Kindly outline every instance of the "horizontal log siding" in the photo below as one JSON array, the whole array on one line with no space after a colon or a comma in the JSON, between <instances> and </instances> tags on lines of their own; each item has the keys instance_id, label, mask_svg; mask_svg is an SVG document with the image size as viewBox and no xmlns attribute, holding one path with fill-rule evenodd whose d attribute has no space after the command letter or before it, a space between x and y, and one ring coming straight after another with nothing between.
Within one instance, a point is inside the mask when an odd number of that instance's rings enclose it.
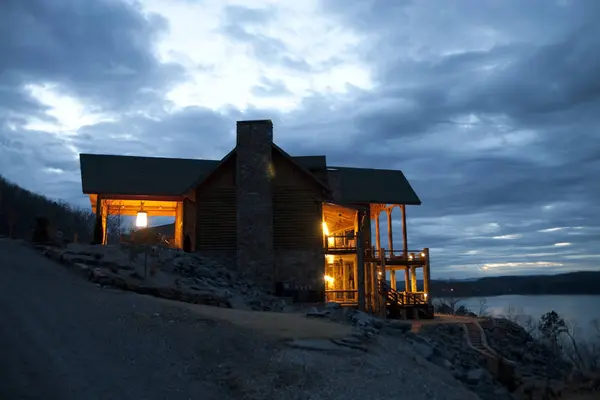
<instances>
[{"instance_id":1,"label":"horizontal log siding","mask_svg":"<svg viewBox=\"0 0 600 400\"><path fill-rule=\"evenodd\" d=\"M236 192L234 188L218 188L206 193L200 193L197 197L197 236L198 250L236 250L236 210L235 206Z\"/></svg>"},{"instance_id":2,"label":"horizontal log siding","mask_svg":"<svg viewBox=\"0 0 600 400\"><path fill-rule=\"evenodd\" d=\"M322 211L322 204L315 194L314 188L303 188L299 186L278 186L274 188L273 198L274 234L274 245L275 249L286 249L295 250L319 248L322 244L322 233L321 229Z\"/></svg>"},{"instance_id":3,"label":"horizontal log siding","mask_svg":"<svg viewBox=\"0 0 600 400\"><path fill-rule=\"evenodd\" d=\"M197 251L237 250L236 212L235 163L235 155L221 165L217 171L196 189L196 235Z\"/></svg>"}]
</instances>

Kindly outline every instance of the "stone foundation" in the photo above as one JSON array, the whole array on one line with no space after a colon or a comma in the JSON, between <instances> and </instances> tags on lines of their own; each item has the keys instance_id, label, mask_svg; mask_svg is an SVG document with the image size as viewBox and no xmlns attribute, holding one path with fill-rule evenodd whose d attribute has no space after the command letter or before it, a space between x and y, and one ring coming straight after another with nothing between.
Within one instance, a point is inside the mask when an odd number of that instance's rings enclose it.
<instances>
[{"instance_id":1,"label":"stone foundation","mask_svg":"<svg viewBox=\"0 0 600 400\"><path fill-rule=\"evenodd\" d=\"M296 302L319 302L324 300L324 275L325 261L322 248L308 250L275 250L276 277L275 292L279 296L293 297Z\"/></svg>"}]
</instances>

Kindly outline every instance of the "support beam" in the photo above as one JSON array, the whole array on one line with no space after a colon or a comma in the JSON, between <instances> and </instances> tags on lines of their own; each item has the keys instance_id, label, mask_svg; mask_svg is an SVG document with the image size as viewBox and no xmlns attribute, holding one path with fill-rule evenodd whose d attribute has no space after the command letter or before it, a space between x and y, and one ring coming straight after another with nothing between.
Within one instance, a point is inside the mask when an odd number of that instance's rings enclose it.
<instances>
[{"instance_id":1,"label":"support beam","mask_svg":"<svg viewBox=\"0 0 600 400\"><path fill-rule=\"evenodd\" d=\"M380 218L380 213L378 210L375 214L375 244L377 252L379 253L381 252L380 225L379 216Z\"/></svg>"},{"instance_id":2,"label":"support beam","mask_svg":"<svg viewBox=\"0 0 600 400\"><path fill-rule=\"evenodd\" d=\"M357 211L356 214L356 229L355 229L357 238L356 242L357 260L357 284L358 306L359 310L366 311L365 298L365 272L364 251L363 228L363 218L365 215L364 211Z\"/></svg>"},{"instance_id":3,"label":"support beam","mask_svg":"<svg viewBox=\"0 0 600 400\"><path fill-rule=\"evenodd\" d=\"M429 248L425 248L423 251L425 255L425 263L423 267L423 282L424 287L423 290L427 295L427 301L430 305L431 304L431 300L429 295L430 279L430 261Z\"/></svg>"},{"instance_id":4,"label":"support beam","mask_svg":"<svg viewBox=\"0 0 600 400\"><path fill-rule=\"evenodd\" d=\"M411 291L413 292L417 292L417 283L416 268L415 266L411 266L410 268L411 274Z\"/></svg>"},{"instance_id":5,"label":"support beam","mask_svg":"<svg viewBox=\"0 0 600 400\"><path fill-rule=\"evenodd\" d=\"M402 214L402 227L403 249L403 257L408 257L408 253L407 234L406 211L406 207L403 203L400 207Z\"/></svg>"},{"instance_id":6,"label":"support beam","mask_svg":"<svg viewBox=\"0 0 600 400\"><path fill-rule=\"evenodd\" d=\"M403 257L408 258L407 230L406 217L406 208L403 203L400 207L402 218L402 227L403 249ZM411 278L409 268L410 267L406 266L405 271L405 291L410 292L411 285L410 280Z\"/></svg>"},{"instance_id":7,"label":"support beam","mask_svg":"<svg viewBox=\"0 0 600 400\"><path fill-rule=\"evenodd\" d=\"M103 200L102 203L101 209L102 221L102 227L103 237L102 244L105 245L108 243L107 227L108 219L109 208L107 200Z\"/></svg>"},{"instance_id":8,"label":"support beam","mask_svg":"<svg viewBox=\"0 0 600 400\"><path fill-rule=\"evenodd\" d=\"M183 203L178 201L175 214L175 246L180 249L183 248Z\"/></svg>"},{"instance_id":9,"label":"support beam","mask_svg":"<svg viewBox=\"0 0 600 400\"><path fill-rule=\"evenodd\" d=\"M387 216L388 232L388 245L390 256L394 255L393 245L392 212L393 208L387 208L386 211ZM394 270L390 270L390 284L392 289L396 290L396 274ZM386 273L384 267L383 271L384 275Z\"/></svg>"},{"instance_id":10,"label":"support beam","mask_svg":"<svg viewBox=\"0 0 600 400\"><path fill-rule=\"evenodd\" d=\"M102 227L102 199L100 195L97 195L96 200L96 207L95 211L96 215L96 219L94 229L94 241L93 239L94 244L102 244L104 239L103 234L104 231Z\"/></svg>"},{"instance_id":11,"label":"support beam","mask_svg":"<svg viewBox=\"0 0 600 400\"><path fill-rule=\"evenodd\" d=\"M388 246L390 253L390 255L394 256L393 239L392 218L392 210L394 209L387 209L386 211L387 215L388 231Z\"/></svg>"}]
</instances>

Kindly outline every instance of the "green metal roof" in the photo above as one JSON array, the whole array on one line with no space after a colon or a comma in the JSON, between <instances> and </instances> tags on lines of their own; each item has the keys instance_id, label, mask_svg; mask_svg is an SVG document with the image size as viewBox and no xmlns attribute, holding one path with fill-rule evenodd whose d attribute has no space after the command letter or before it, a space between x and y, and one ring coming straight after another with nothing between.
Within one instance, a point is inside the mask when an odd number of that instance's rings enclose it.
<instances>
[{"instance_id":1,"label":"green metal roof","mask_svg":"<svg viewBox=\"0 0 600 400\"><path fill-rule=\"evenodd\" d=\"M389 170L360 168L338 167L331 166L327 168L331 183L337 187L334 190L335 201L341 204L362 203L421 205L421 201L402 172L398 170Z\"/></svg>"},{"instance_id":2,"label":"green metal roof","mask_svg":"<svg viewBox=\"0 0 600 400\"><path fill-rule=\"evenodd\" d=\"M194 182L199 182L216 168L221 160L207 160L87 154L80 154L80 162L83 194L153 195L162 196L178 196L186 192ZM325 156L290 157L300 166L316 175L325 170L334 189L334 201L340 204L363 203L376 203L420 205L421 201L401 171L374 169L339 167L327 167Z\"/></svg>"},{"instance_id":3,"label":"green metal roof","mask_svg":"<svg viewBox=\"0 0 600 400\"><path fill-rule=\"evenodd\" d=\"M80 154L80 162L83 193L88 194L94 193L107 194L137 195L141 194L150 195L176 196L182 194L192 182L204 174L208 174L220 162L213 160L204 160L169 158L106 155L88 154Z\"/></svg>"}]
</instances>

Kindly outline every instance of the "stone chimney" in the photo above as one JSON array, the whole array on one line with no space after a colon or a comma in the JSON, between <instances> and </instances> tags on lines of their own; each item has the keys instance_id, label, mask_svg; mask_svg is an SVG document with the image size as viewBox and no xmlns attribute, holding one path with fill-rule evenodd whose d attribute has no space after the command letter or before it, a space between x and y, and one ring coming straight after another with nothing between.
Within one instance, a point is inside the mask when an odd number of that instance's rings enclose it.
<instances>
[{"instance_id":1,"label":"stone chimney","mask_svg":"<svg viewBox=\"0 0 600 400\"><path fill-rule=\"evenodd\" d=\"M271 182L271 158L273 135L272 120L256 120L254 121L237 121L236 163L237 223L237 267L238 271L270 291L274 290L273 208Z\"/></svg>"}]
</instances>

